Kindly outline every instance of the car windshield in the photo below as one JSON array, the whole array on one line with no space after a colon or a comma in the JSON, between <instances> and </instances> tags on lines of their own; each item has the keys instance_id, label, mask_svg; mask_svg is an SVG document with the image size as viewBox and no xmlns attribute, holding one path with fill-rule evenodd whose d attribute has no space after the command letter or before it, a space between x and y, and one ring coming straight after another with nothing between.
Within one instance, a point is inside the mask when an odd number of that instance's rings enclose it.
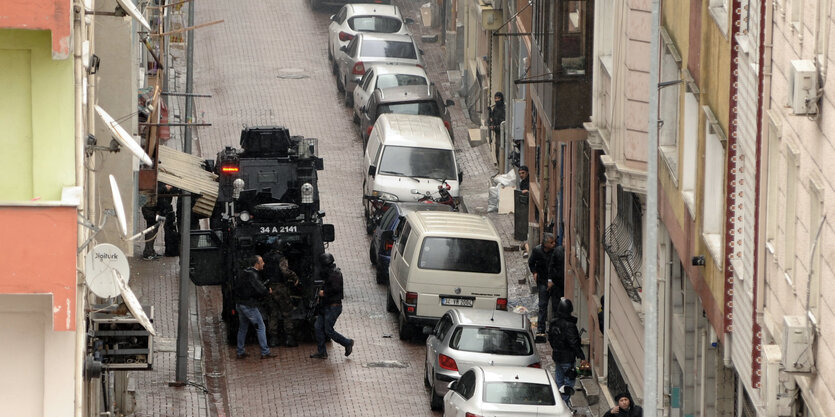
<instances>
[{"instance_id":1,"label":"car windshield","mask_svg":"<svg viewBox=\"0 0 835 417\"><path fill-rule=\"evenodd\" d=\"M399 31L402 26L402 22L396 18L380 16L357 16L348 20L348 24L351 29L355 31L362 32L394 33Z\"/></svg>"},{"instance_id":2,"label":"car windshield","mask_svg":"<svg viewBox=\"0 0 835 417\"><path fill-rule=\"evenodd\" d=\"M436 102L434 100L430 101L408 102L401 103L383 104L378 106L378 114L389 113L401 114L422 115L440 117L440 111Z\"/></svg>"},{"instance_id":3,"label":"car windshield","mask_svg":"<svg viewBox=\"0 0 835 417\"><path fill-rule=\"evenodd\" d=\"M378 171L382 174L411 177L442 179L452 179L457 177L454 158L452 150L428 148L421 148L398 146L386 146L383 151Z\"/></svg>"},{"instance_id":4,"label":"car windshield","mask_svg":"<svg viewBox=\"0 0 835 417\"><path fill-rule=\"evenodd\" d=\"M450 343L451 348L462 351L503 355L526 356L533 354L533 345L527 332L522 330L505 329L486 327L463 326L456 329L453 334Z\"/></svg>"},{"instance_id":5,"label":"car windshield","mask_svg":"<svg viewBox=\"0 0 835 417\"><path fill-rule=\"evenodd\" d=\"M495 274L501 272L501 258L498 242L489 240L435 237L424 238L417 267L424 269Z\"/></svg>"},{"instance_id":6,"label":"car windshield","mask_svg":"<svg viewBox=\"0 0 835 417\"><path fill-rule=\"evenodd\" d=\"M485 385L483 399L487 403L492 403L522 405L532 405L551 406L556 404L554 393L550 385L518 382L487 382Z\"/></svg>"},{"instance_id":7,"label":"car windshield","mask_svg":"<svg viewBox=\"0 0 835 417\"><path fill-rule=\"evenodd\" d=\"M419 75L401 74L383 74L378 77L376 87L380 89L403 86L423 85L427 85L427 81L425 77Z\"/></svg>"},{"instance_id":8,"label":"car windshield","mask_svg":"<svg viewBox=\"0 0 835 417\"><path fill-rule=\"evenodd\" d=\"M367 58L390 58L417 59L417 53L412 42L389 41L377 40L365 40L362 45L361 56Z\"/></svg>"}]
</instances>

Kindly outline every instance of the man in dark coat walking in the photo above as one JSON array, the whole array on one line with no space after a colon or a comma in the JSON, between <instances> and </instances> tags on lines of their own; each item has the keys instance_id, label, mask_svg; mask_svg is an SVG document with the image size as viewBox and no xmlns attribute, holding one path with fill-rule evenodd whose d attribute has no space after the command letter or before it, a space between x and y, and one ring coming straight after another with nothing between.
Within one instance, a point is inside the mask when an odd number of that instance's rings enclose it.
<instances>
[{"instance_id":1,"label":"man in dark coat walking","mask_svg":"<svg viewBox=\"0 0 835 417\"><path fill-rule=\"evenodd\" d=\"M320 257L320 264L322 268L321 275L324 281L324 287L319 293L321 300L319 315L315 323L315 331L317 342L317 352L309 356L313 358L324 359L328 357L325 344L328 337L345 348L345 357L349 356L352 352L354 341L335 331L334 326L342 311L343 287L343 277L340 269L336 267L333 256L325 251Z\"/></svg>"},{"instance_id":2,"label":"man in dark coat walking","mask_svg":"<svg viewBox=\"0 0 835 417\"><path fill-rule=\"evenodd\" d=\"M532 273L537 286L538 296L538 312L537 333L545 335L546 331L548 305L551 298L551 289L554 285L554 283L549 275L551 260L556 244L555 236L547 232L543 238L542 244L536 246L533 250L528 260L529 269Z\"/></svg>"},{"instance_id":3,"label":"man in dark coat walking","mask_svg":"<svg viewBox=\"0 0 835 417\"><path fill-rule=\"evenodd\" d=\"M586 360L582 348L577 323L578 319L571 315L573 308L572 302L566 298L562 298L557 306L556 317L551 324L548 336L549 342L552 348L552 357L556 365L555 374L555 381L558 387L566 386L573 388L576 379L575 358ZM565 402L570 398L570 394L560 394Z\"/></svg>"}]
</instances>

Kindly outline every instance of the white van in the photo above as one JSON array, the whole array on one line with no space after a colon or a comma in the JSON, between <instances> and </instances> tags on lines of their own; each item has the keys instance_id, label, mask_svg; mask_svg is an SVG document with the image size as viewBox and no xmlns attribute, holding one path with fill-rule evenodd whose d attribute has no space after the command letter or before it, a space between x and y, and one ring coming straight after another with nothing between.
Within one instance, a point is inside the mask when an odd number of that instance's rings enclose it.
<instances>
[{"instance_id":1,"label":"white van","mask_svg":"<svg viewBox=\"0 0 835 417\"><path fill-rule=\"evenodd\" d=\"M507 310L507 280L501 239L491 221L483 216L452 212L423 211L410 213L399 226L396 234L399 238L392 249L389 270L389 291L386 310L399 313L399 331L401 339L409 339L414 333L414 329L427 325L434 325L446 311L452 308L463 308Z\"/></svg>"},{"instance_id":2,"label":"white van","mask_svg":"<svg viewBox=\"0 0 835 417\"><path fill-rule=\"evenodd\" d=\"M452 141L442 120L436 117L402 114L382 114L375 123L365 149L363 190L366 221L368 226L372 226L374 213L380 200L406 202L419 200L427 191L437 196L438 186L446 182L450 194L458 204L459 192L459 184L463 175L458 168Z\"/></svg>"}]
</instances>

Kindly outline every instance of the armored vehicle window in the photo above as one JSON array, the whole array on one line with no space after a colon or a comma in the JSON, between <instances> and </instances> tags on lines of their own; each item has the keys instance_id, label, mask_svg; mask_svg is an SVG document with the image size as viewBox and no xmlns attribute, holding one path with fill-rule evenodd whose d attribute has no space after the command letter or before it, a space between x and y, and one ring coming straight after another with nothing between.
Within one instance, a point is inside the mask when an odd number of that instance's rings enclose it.
<instances>
[{"instance_id":1,"label":"armored vehicle window","mask_svg":"<svg viewBox=\"0 0 835 417\"><path fill-rule=\"evenodd\" d=\"M495 241L475 239L430 237L424 239L417 267L424 269L498 274L501 270L501 261L498 243Z\"/></svg>"}]
</instances>

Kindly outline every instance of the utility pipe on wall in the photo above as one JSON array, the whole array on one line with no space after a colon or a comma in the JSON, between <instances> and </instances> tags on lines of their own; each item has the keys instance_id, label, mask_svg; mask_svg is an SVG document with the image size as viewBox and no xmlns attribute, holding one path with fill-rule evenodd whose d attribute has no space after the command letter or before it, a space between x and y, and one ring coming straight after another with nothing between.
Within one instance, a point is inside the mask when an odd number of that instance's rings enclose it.
<instances>
[{"instance_id":1,"label":"utility pipe on wall","mask_svg":"<svg viewBox=\"0 0 835 417\"><path fill-rule=\"evenodd\" d=\"M85 14L83 0L78 0L74 3L73 12L75 16L73 37L74 45L73 57L74 61L74 85L75 101L74 112L75 126L74 130L75 138L75 185L82 188L82 196L78 204L78 213L83 217L85 213L85 201L84 197L85 177L84 163L85 145L85 135L83 101L83 83L82 76L83 72L82 51L83 38L85 31ZM85 264L84 260L87 250L82 250L77 255L76 312L75 331L74 402L74 417L82 417L84 408L84 382L83 370L86 347L86 333L84 315L84 295L86 288L84 284ZM79 248L85 243L87 234L87 229L79 223L77 230L77 244Z\"/></svg>"}]
</instances>

